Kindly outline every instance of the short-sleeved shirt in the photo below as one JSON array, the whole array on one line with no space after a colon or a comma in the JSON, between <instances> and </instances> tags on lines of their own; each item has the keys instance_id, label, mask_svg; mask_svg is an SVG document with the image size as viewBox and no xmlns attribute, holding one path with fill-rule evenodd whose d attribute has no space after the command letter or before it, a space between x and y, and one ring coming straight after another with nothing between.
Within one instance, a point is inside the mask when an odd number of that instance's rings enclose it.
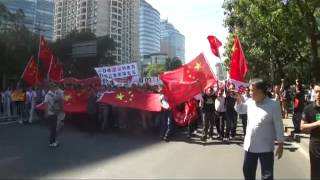
<instances>
[{"instance_id":1,"label":"short-sleeved shirt","mask_svg":"<svg viewBox=\"0 0 320 180\"><path fill-rule=\"evenodd\" d=\"M320 107L318 106L316 106L315 101L304 108L303 115L303 119L308 123L312 123L318 121L320 121ZM310 151L319 156L320 156L320 127L316 128L311 131L310 142Z\"/></svg>"},{"instance_id":2,"label":"short-sleeved shirt","mask_svg":"<svg viewBox=\"0 0 320 180\"><path fill-rule=\"evenodd\" d=\"M203 108L204 112L212 113L215 112L215 101L217 97L215 96L217 95L213 95L207 96L209 95L204 95L203 98L204 103L203 106L204 106Z\"/></svg>"}]
</instances>

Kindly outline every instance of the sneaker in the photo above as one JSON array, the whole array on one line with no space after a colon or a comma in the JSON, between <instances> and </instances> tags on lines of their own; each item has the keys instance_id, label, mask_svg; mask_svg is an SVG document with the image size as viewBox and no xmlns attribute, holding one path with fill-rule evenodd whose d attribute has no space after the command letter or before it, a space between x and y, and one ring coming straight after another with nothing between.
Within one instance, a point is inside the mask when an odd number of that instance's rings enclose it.
<instances>
[{"instance_id":1,"label":"sneaker","mask_svg":"<svg viewBox=\"0 0 320 180\"><path fill-rule=\"evenodd\" d=\"M57 141L48 145L50 146L48 147L57 147L59 144L59 142Z\"/></svg>"},{"instance_id":2,"label":"sneaker","mask_svg":"<svg viewBox=\"0 0 320 180\"><path fill-rule=\"evenodd\" d=\"M164 136L163 139L164 141L168 142L169 140L167 136Z\"/></svg>"}]
</instances>

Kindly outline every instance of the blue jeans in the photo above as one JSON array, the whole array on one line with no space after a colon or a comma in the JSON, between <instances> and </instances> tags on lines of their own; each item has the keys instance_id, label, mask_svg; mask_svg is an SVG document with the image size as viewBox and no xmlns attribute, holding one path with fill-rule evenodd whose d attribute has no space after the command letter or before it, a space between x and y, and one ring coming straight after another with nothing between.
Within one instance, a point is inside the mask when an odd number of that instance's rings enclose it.
<instances>
[{"instance_id":1,"label":"blue jeans","mask_svg":"<svg viewBox=\"0 0 320 180\"><path fill-rule=\"evenodd\" d=\"M260 161L261 167L262 179L265 180L273 180L273 176L274 158L274 154L273 152L261 153L257 153L245 152L244 162L243 167L243 171L245 180L252 180L256 179L256 172L258 160Z\"/></svg>"},{"instance_id":2,"label":"blue jeans","mask_svg":"<svg viewBox=\"0 0 320 180\"><path fill-rule=\"evenodd\" d=\"M160 129L160 136L163 137L167 137L172 133L173 125L172 116L171 111L163 111L161 112Z\"/></svg>"}]
</instances>

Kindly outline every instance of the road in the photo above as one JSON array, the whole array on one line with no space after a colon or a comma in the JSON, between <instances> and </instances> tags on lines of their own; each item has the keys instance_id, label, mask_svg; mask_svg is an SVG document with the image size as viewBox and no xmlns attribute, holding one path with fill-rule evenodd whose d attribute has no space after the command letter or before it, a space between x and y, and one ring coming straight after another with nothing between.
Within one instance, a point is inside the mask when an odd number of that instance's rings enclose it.
<instances>
[{"instance_id":1,"label":"road","mask_svg":"<svg viewBox=\"0 0 320 180\"><path fill-rule=\"evenodd\" d=\"M55 149L47 147L48 129L43 125L39 124L25 125L11 124L13 125L0 125L0 179L6 178L23 178L28 179L32 178L49 179L122 179L132 178L137 179L235 179L243 179L242 172L243 152L240 140L234 142L229 144L224 144L214 141L208 141L206 145L199 142L197 137L188 141L183 134L178 135L171 141L167 143L160 141L156 133L144 132L121 132L99 133L93 134L78 128L65 128L59 136L61 146ZM275 179L308 179L309 175L309 161L304 150L299 149L299 145L293 143L287 142L285 148L286 148L283 159L275 161ZM257 177L260 178L260 171L257 171Z\"/></svg>"}]
</instances>

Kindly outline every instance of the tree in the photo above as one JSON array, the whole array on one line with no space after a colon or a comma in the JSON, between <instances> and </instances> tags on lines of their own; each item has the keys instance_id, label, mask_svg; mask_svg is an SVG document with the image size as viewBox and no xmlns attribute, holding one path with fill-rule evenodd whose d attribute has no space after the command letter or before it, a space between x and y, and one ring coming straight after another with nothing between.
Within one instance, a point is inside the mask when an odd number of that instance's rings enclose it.
<instances>
[{"instance_id":1,"label":"tree","mask_svg":"<svg viewBox=\"0 0 320 180\"><path fill-rule=\"evenodd\" d=\"M175 57L171 59L170 58L166 59L166 62L165 66L166 70L173 70L181 66L182 65L182 61L177 57Z\"/></svg>"},{"instance_id":2,"label":"tree","mask_svg":"<svg viewBox=\"0 0 320 180\"><path fill-rule=\"evenodd\" d=\"M93 33L89 31L81 32L75 30L70 33L64 38L58 40L51 45L54 51L54 54L59 57L63 65L65 72L72 72L69 75L81 77L84 77L92 75L95 73L93 68L99 65L111 65L115 64L114 60L113 51L115 50L116 44L108 35L97 38ZM75 61L72 57L72 45L76 43L84 42L87 41L97 41L97 57L91 58L85 58L79 61Z\"/></svg>"},{"instance_id":3,"label":"tree","mask_svg":"<svg viewBox=\"0 0 320 180\"><path fill-rule=\"evenodd\" d=\"M2 80L2 87L4 88L8 85L7 81L10 80L10 85L15 85L17 81L19 81L21 75L27 62L32 55L36 55L38 44L38 37L31 33L21 22L24 18L24 14L22 10L19 10L15 13L11 13L6 9L4 5L0 3L0 57L1 61L0 72L0 77Z\"/></svg>"},{"instance_id":4,"label":"tree","mask_svg":"<svg viewBox=\"0 0 320 180\"><path fill-rule=\"evenodd\" d=\"M149 77L157 76L166 71L166 69L165 65L161 64L152 64L148 65L148 66L146 70L146 76Z\"/></svg>"},{"instance_id":5,"label":"tree","mask_svg":"<svg viewBox=\"0 0 320 180\"><path fill-rule=\"evenodd\" d=\"M236 32L239 36L244 51L250 67L247 78L260 77L273 82L278 82L283 76L292 81L296 78L310 79L310 75L305 75L311 70L310 59L312 59L312 49L310 45L311 38L306 27L306 18L299 7L299 3L309 7L313 7L312 10L319 8L317 0L310 0L306 1L296 0L287 1L271 0L225 0L223 7L224 7L226 16L225 21L225 26L228 27L230 33L226 47L227 58L226 65L228 68L235 34Z\"/></svg>"}]
</instances>

